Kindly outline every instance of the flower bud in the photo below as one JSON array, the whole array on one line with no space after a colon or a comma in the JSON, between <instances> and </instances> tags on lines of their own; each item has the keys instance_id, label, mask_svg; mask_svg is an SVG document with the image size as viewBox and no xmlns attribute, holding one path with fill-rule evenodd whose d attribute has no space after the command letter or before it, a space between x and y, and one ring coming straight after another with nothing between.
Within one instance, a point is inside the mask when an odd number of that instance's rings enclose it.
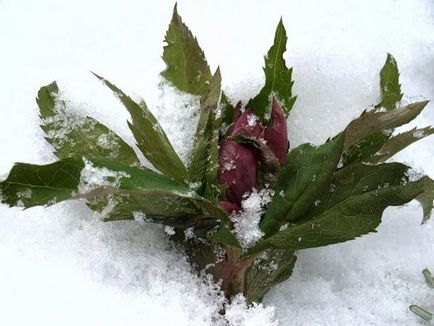
<instances>
[{"instance_id":1,"label":"flower bud","mask_svg":"<svg viewBox=\"0 0 434 326\"><path fill-rule=\"evenodd\" d=\"M237 120L234 125L232 130L229 136L223 139L220 147L219 160L218 181L227 186L226 199L239 207L241 204L242 196L246 193L251 191L255 186L257 182L258 166L258 159L257 154L251 146L245 144L241 144L228 137L239 135L250 137L263 138L264 136L265 128L258 120L251 110L245 110Z\"/></svg>"},{"instance_id":2,"label":"flower bud","mask_svg":"<svg viewBox=\"0 0 434 326\"><path fill-rule=\"evenodd\" d=\"M271 125L265 129L265 139L267 145L278 159L282 167L283 166L286 158L289 146L287 131L287 126L285 116L281 106L279 102L274 98L273 99L271 117L272 121Z\"/></svg>"}]
</instances>

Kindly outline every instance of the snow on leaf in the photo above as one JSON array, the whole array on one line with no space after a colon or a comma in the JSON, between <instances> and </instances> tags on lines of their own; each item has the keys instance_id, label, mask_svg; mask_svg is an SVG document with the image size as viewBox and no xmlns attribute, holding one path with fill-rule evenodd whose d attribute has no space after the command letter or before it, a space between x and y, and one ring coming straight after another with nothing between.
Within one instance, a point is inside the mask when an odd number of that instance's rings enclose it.
<instances>
[{"instance_id":1,"label":"snow on leaf","mask_svg":"<svg viewBox=\"0 0 434 326\"><path fill-rule=\"evenodd\" d=\"M138 164L138 159L133 149L115 133L104 125L92 118L87 116L82 116L74 110L71 104L59 98L59 90L56 81L50 84L41 88L38 93L37 101L40 112L41 123L40 127L46 134L46 139L53 147L58 158L65 158L77 155L86 155L91 152L93 156L109 157L123 163L131 165Z\"/></svg>"}]
</instances>

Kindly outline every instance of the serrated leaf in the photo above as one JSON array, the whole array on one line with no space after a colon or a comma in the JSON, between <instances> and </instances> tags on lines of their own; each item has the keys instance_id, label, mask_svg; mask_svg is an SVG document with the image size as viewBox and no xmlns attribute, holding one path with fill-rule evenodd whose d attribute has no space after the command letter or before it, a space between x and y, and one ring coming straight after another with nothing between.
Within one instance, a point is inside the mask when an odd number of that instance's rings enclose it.
<instances>
[{"instance_id":1,"label":"serrated leaf","mask_svg":"<svg viewBox=\"0 0 434 326\"><path fill-rule=\"evenodd\" d=\"M399 163L388 163L376 166L360 164L351 165L336 172L330 181L330 190L322 196L316 206L314 205L302 220L284 230L279 232L257 244L257 246L251 249L250 254L262 251L267 248L300 249L318 247L350 240L370 232L375 232L376 227L380 224L383 210L387 207L402 205L412 200L424 192L424 184L428 182L432 184L432 180L427 177L411 182L406 176L408 167Z\"/></svg>"},{"instance_id":2,"label":"serrated leaf","mask_svg":"<svg viewBox=\"0 0 434 326\"><path fill-rule=\"evenodd\" d=\"M196 39L188 28L183 22L177 11L177 5L175 5L173 12L172 18L165 36L165 41L168 45L165 45L162 58L166 64L166 69L160 73L163 77L172 83L180 90L195 95L202 95L206 90L208 84L212 77L210 69L205 58L205 56Z\"/></svg>"},{"instance_id":3,"label":"serrated leaf","mask_svg":"<svg viewBox=\"0 0 434 326\"><path fill-rule=\"evenodd\" d=\"M256 115L263 119L267 120L267 116L271 111L271 105L272 97L276 97L282 105L282 109L287 117L295 102L296 98L292 96L292 89L293 81L291 80L292 76L292 68L287 68L283 55L286 50L287 37L285 28L281 18L276 29L273 46L269 50L265 58L265 64L264 68L265 78L265 84L258 95L249 101L246 107L250 108L254 111Z\"/></svg>"},{"instance_id":4,"label":"serrated leaf","mask_svg":"<svg viewBox=\"0 0 434 326\"><path fill-rule=\"evenodd\" d=\"M329 186L330 179L335 171L341 156L344 140L344 136L341 134L332 140L318 147L307 144L300 145L289 153L279 177L275 190L275 195L265 214L260 226L264 232L266 237L278 231L281 226L286 223L291 223L304 215L311 206Z\"/></svg>"},{"instance_id":5,"label":"serrated leaf","mask_svg":"<svg viewBox=\"0 0 434 326\"><path fill-rule=\"evenodd\" d=\"M346 134L344 148L345 151L352 146L356 144L364 138L384 130L398 127L411 121L425 108L429 101L420 101L422 102L413 103L401 108L386 112L370 111L364 111L360 117L350 122L345 131Z\"/></svg>"},{"instance_id":6,"label":"serrated leaf","mask_svg":"<svg viewBox=\"0 0 434 326\"><path fill-rule=\"evenodd\" d=\"M218 68L212 79L206 92L200 99L201 107L200 115L194 139L193 150L188 168L189 181L194 184L201 184L197 191L201 194L206 192L206 197L216 201L218 196L215 196L219 186L217 181L218 159L218 143L221 118L217 117L217 108L221 90L221 78L220 71Z\"/></svg>"},{"instance_id":7,"label":"serrated leaf","mask_svg":"<svg viewBox=\"0 0 434 326\"><path fill-rule=\"evenodd\" d=\"M129 112L131 116L132 122L127 123L137 142L137 146L153 166L167 176L172 177L181 182L187 180L187 170L171 144L167 136L155 117L143 102L139 105L117 87L102 77L93 74L99 79L105 83L118 97Z\"/></svg>"},{"instance_id":8,"label":"serrated leaf","mask_svg":"<svg viewBox=\"0 0 434 326\"><path fill-rule=\"evenodd\" d=\"M430 127L422 128L419 129L415 128L392 137L386 141L376 154L366 161L373 163L380 163L384 162L399 152L413 143L426 137L430 135L434 134L434 128Z\"/></svg>"},{"instance_id":9,"label":"serrated leaf","mask_svg":"<svg viewBox=\"0 0 434 326\"><path fill-rule=\"evenodd\" d=\"M258 258L246 272L245 277L245 288L244 293L247 303L257 302L257 303L261 302L264 296L273 286L286 280L290 277L293 271L297 257L294 250L271 249L266 251L264 257Z\"/></svg>"},{"instance_id":10,"label":"serrated leaf","mask_svg":"<svg viewBox=\"0 0 434 326\"><path fill-rule=\"evenodd\" d=\"M86 155L91 152L93 156L98 156L110 158L129 165L137 165L139 161L133 149L111 130L91 117L78 115L68 104L63 101L58 99L58 94L59 90L56 81L50 84L41 88L38 93L37 102L40 110L41 126L46 135L45 139L52 145L58 158L65 158L78 155Z\"/></svg>"},{"instance_id":11,"label":"serrated leaf","mask_svg":"<svg viewBox=\"0 0 434 326\"><path fill-rule=\"evenodd\" d=\"M227 220L226 214L213 204L205 199L192 193L186 185L147 169L132 167L106 159L96 158L68 158L48 165L38 165L19 163L15 164L6 180L0 183L1 201L12 206L19 206L28 207L53 204L63 200L85 198L96 198L112 195L127 197L127 202L122 201L120 205L128 205L130 214L137 211L147 214L162 216L202 216L215 217L222 220Z\"/></svg>"},{"instance_id":12,"label":"serrated leaf","mask_svg":"<svg viewBox=\"0 0 434 326\"><path fill-rule=\"evenodd\" d=\"M380 80L381 98L380 102L376 106L376 108L384 107L387 110L391 110L396 108L396 103L400 101L403 95L401 92L399 81L399 72L397 64L395 60L392 55L388 53L386 61L380 73Z\"/></svg>"},{"instance_id":13,"label":"serrated leaf","mask_svg":"<svg viewBox=\"0 0 434 326\"><path fill-rule=\"evenodd\" d=\"M222 121L225 125L226 126L228 126L232 124L234 120L234 113L235 109L226 95L222 90L221 96L220 105Z\"/></svg>"}]
</instances>

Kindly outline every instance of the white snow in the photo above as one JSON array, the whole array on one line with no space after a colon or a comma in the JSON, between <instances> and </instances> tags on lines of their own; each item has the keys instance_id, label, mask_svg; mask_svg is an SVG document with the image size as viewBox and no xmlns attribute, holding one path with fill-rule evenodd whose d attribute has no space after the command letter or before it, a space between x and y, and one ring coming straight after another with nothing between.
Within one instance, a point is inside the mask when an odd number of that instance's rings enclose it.
<instances>
[{"instance_id":1,"label":"white snow","mask_svg":"<svg viewBox=\"0 0 434 326\"><path fill-rule=\"evenodd\" d=\"M233 213L230 218L234 226L234 231L236 236L243 248L249 248L259 240L264 234L259 227L259 223L264 212L266 205L271 202L274 191L266 188L259 191L259 192L255 189L250 193L244 195L244 198L241 203L241 209L238 213Z\"/></svg>"},{"instance_id":2,"label":"white snow","mask_svg":"<svg viewBox=\"0 0 434 326\"><path fill-rule=\"evenodd\" d=\"M78 186L78 190L80 194L85 194L91 192L97 188L106 186L117 187L120 185L122 178L128 178L131 176L123 171L113 171L108 169L104 167L97 167L90 161L84 158L83 159L84 163L84 167L81 172L80 177L80 181Z\"/></svg>"},{"instance_id":3,"label":"white snow","mask_svg":"<svg viewBox=\"0 0 434 326\"><path fill-rule=\"evenodd\" d=\"M431 0L402 0L258 1L203 1L179 0L177 9L197 37L213 70L220 64L224 89L235 104L240 98L244 104L261 89L263 57L271 44L278 19L283 17L288 36L286 61L293 66L294 92L298 97L288 122L291 146L310 141L318 144L341 129L365 108L378 101L378 73L390 51L398 62L404 98L434 98L434 77L430 68L434 59L434 8ZM192 273L184 256L169 244L162 227L139 221L102 223L80 202L66 202L48 208L16 209L0 206L0 325L218 325L223 323L217 315L224 301L217 290ZM0 0L0 145L0 175L6 174L14 162L46 163L55 160L38 127L38 114L34 100L39 87L57 80L63 96L71 100L82 113L95 117L134 146L135 142L125 123L129 115L112 93L87 72L92 70L110 80L135 99L144 98L185 162L192 143L197 117L194 107L198 101L159 85L158 73L165 68L161 58L163 39L174 2L120 1ZM261 305L246 310L241 299L227 309L231 325L420 325L419 320L407 307L414 303L434 312L434 294L425 282L421 272L426 267L434 270L434 233L432 220L421 227L421 208L414 201L405 208L388 208L378 232L344 244L301 251L292 279L272 289ZM427 137L396 156L396 160L405 162L434 177L433 137ZM434 124L434 111L431 104L409 128ZM189 115L175 114L176 109Z\"/></svg>"}]
</instances>

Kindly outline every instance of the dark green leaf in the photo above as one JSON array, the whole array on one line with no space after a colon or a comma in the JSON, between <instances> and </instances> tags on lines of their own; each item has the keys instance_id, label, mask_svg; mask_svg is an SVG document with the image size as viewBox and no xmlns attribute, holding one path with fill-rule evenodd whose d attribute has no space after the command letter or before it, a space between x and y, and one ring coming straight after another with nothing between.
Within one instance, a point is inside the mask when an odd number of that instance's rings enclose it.
<instances>
[{"instance_id":1,"label":"dark green leaf","mask_svg":"<svg viewBox=\"0 0 434 326\"><path fill-rule=\"evenodd\" d=\"M265 252L264 256L258 257L247 271L245 277L245 288L244 293L247 303L257 302L261 302L263 297L273 286L286 280L290 277L293 271L297 257L294 250L270 249Z\"/></svg>"},{"instance_id":2,"label":"dark green leaf","mask_svg":"<svg viewBox=\"0 0 434 326\"><path fill-rule=\"evenodd\" d=\"M409 181L406 175L408 167L398 163L387 163L376 166L360 164L351 165L335 173L331 180L329 191L325 193L307 214L301 220L257 244L248 254L259 252L270 247L275 248L300 249L318 247L346 241L374 231L381 221L382 212L386 207L402 205L412 200L424 192L425 183L433 183L427 176L417 181Z\"/></svg>"},{"instance_id":3,"label":"dark green leaf","mask_svg":"<svg viewBox=\"0 0 434 326\"><path fill-rule=\"evenodd\" d=\"M286 223L291 223L305 214L311 206L321 195L328 187L331 176L335 171L341 156L344 138L342 133L332 140L318 147L313 146L309 144L304 144L294 149L289 153L279 177L275 191L275 195L265 214L260 226L264 232L266 237L278 231L281 226Z\"/></svg>"},{"instance_id":4,"label":"dark green leaf","mask_svg":"<svg viewBox=\"0 0 434 326\"><path fill-rule=\"evenodd\" d=\"M46 135L46 140L54 147L56 156L60 158L65 158L78 155L86 155L91 152L93 156L98 156L110 158L129 165L134 165L139 163L138 159L133 149L116 134L98 121L90 117L85 116L81 116L71 108L63 101L58 99L58 88L56 82L50 84L41 88L38 93L38 98L36 99L40 109L40 115L42 122L41 127Z\"/></svg>"},{"instance_id":5,"label":"dark green leaf","mask_svg":"<svg viewBox=\"0 0 434 326\"><path fill-rule=\"evenodd\" d=\"M404 132L392 137L385 142L383 146L379 149L376 155L367 160L368 162L375 163L380 163L384 162L393 156L400 151L407 147L413 143L430 135L434 134L434 128L429 127L418 129L414 128L408 131Z\"/></svg>"},{"instance_id":6,"label":"dark green leaf","mask_svg":"<svg viewBox=\"0 0 434 326\"><path fill-rule=\"evenodd\" d=\"M221 110L222 122L223 123L227 126L231 125L233 123L234 115L235 108L234 107L231 103L227 96L226 96L224 92L223 91L221 95L220 106Z\"/></svg>"},{"instance_id":7,"label":"dark green leaf","mask_svg":"<svg viewBox=\"0 0 434 326\"><path fill-rule=\"evenodd\" d=\"M215 200L217 197L216 191L220 188L217 181L218 159L218 143L221 118L217 117L217 108L221 90L221 78L220 71L218 68L212 79L206 92L201 98L201 111L195 135L193 149L189 166L188 165L189 180L191 183L200 185L198 189L199 193L206 192L206 197Z\"/></svg>"},{"instance_id":8,"label":"dark green leaf","mask_svg":"<svg viewBox=\"0 0 434 326\"><path fill-rule=\"evenodd\" d=\"M343 153L343 159L342 161L344 166L354 163L366 162L376 153L380 150L390 137L391 132L387 131L380 131L375 133L364 138L357 143L351 146L347 151Z\"/></svg>"},{"instance_id":9,"label":"dark green leaf","mask_svg":"<svg viewBox=\"0 0 434 326\"><path fill-rule=\"evenodd\" d=\"M387 54L387 58L385 63L380 73L380 78L381 98L380 102L376 106L376 108L384 107L386 110L390 110L395 109L397 101L400 101L403 95L401 92L399 81L399 73L397 64L395 60L391 54Z\"/></svg>"},{"instance_id":10,"label":"dark green leaf","mask_svg":"<svg viewBox=\"0 0 434 326\"><path fill-rule=\"evenodd\" d=\"M1 201L12 206L21 206L28 207L53 204L57 202L69 199L107 197L105 196L116 196L127 197L126 201L117 202L115 197L109 203L113 210L119 203L124 212L140 212L146 214L162 216L208 216L215 217L223 221L227 220L226 214L213 204L205 199L192 193L186 185L147 169L132 167L109 160L98 158L89 159L77 158L70 158L46 165L37 165L18 163L13 167L7 179L0 183Z\"/></svg>"},{"instance_id":11,"label":"dark green leaf","mask_svg":"<svg viewBox=\"0 0 434 326\"><path fill-rule=\"evenodd\" d=\"M241 249L241 246L239 242L235 236L230 231L227 227L223 226L222 226L212 235L211 239L212 241L217 242L239 249Z\"/></svg>"},{"instance_id":12,"label":"dark green leaf","mask_svg":"<svg viewBox=\"0 0 434 326\"><path fill-rule=\"evenodd\" d=\"M199 45L196 39L188 28L183 22L177 11L177 6L175 5L171 22L165 36L166 47L164 45L163 59L166 64L166 69L160 73L161 75L176 86L179 90L196 95L202 95L206 90L208 84L212 77L210 69L206 61L204 54Z\"/></svg>"},{"instance_id":13,"label":"dark green leaf","mask_svg":"<svg viewBox=\"0 0 434 326\"><path fill-rule=\"evenodd\" d=\"M413 103L401 108L386 112L370 111L364 111L360 117L350 122L345 131L345 139L344 150L346 150L360 141L364 138L384 130L398 127L411 121L418 116L428 103L428 101L420 101L422 102Z\"/></svg>"},{"instance_id":14,"label":"dark green leaf","mask_svg":"<svg viewBox=\"0 0 434 326\"><path fill-rule=\"evenodd\" d=\"M118 88L105 79L95 74L95 76L104 82L119 98L131 115L132 122L127 123L137 142L138 147L153 166L166 175L174 178L179 181L185 181L187 178L187 170L172 146L167 136L154 116L143 101L140 106Z\"/></svg>"},{"instance_id":15,"label":"dark green leaf","mask_svg":"<svg viewBox=\"0 0 434 326\"><path fill-rule=\"evenodd\" d=\"M247 103L247 107L252 109L255 113L255 114L263 119L267 117L271 111L271 105L272 97L276 97L282 105L282 109L287 117L294 104L296 97L292 97L292 89L293 81L291 80L292 76L292 68L288 68L283 57L284 52L286 51L286 45L287 37L285 29L281 18L276 29L274 43L265 57L265 64L264 68L265 78L265 84L258 95Z\"/></svg>"}]
</instances>

